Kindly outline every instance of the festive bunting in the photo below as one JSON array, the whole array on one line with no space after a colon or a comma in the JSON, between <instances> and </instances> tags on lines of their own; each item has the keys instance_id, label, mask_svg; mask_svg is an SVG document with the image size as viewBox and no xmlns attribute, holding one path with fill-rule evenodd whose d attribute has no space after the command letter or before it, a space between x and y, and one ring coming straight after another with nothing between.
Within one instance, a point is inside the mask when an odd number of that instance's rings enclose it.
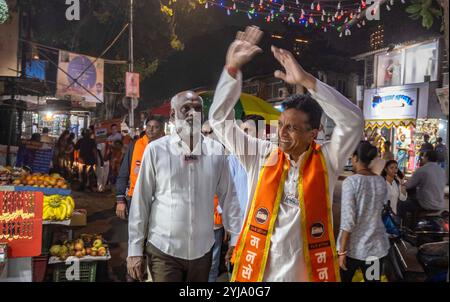
<instances>
[{"instance_id":1,"label":"festive bunting","mask_svg":"<svg viewBox=\"0 0 450 302\"><path fill-rule=\"evenodd\" d=\"M206 8L212 7L224 9L227 15L231 16L238 13L246 14L249 20L260 17L267 22L281 21L293 25L308 27L310 25L314 28L326 32L330 29L337 29L340 37L351 35L350 27L355 25L359 28L365 25L365 9L373 9L373 3L369 2L371 6L367 6L366 0L343 0L339 2L311 0L197 0L200 5ZM396 0L388 0L385 8L389 11ZM169 0L167 6L169 6L177 1ZM165 14L170 13L169 7L166 8ZM400 0L404 4L406 0Z\"/></svg>"}]
</instances>

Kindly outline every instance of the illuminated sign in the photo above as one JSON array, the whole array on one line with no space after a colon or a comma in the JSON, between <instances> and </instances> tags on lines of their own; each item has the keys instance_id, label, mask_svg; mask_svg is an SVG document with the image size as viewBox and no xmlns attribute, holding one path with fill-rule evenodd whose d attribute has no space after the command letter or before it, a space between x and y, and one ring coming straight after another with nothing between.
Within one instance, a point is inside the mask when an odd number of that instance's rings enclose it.
<instances>
[{"instance_id":1,"label":"illuminated sign","mask_svg":"<svg viewBox=\"0 0 450 302\"><path fill-rule=\"evenodd\" d=\"M413 119L417 118L418 96L418 88L410 88L400 87L396 89L390 88L372 89L366 90L364 96L364 115L365 119L378 120L409 119Z\"/></svg>"},{"instance_id":2,"label":"illuminated sign","mask_svg":"<svg viewBox=\"0 0 450 302\"><path fill-rule=\"evenodd\" d=\"M411 97L407 96L408 95L396 94L398 95L393 95L381 96L377 95L373 97L372 102L372 107L375 108L378 106L384 108L396 108L408 106L412 106L414 101Z\"/></svg>"}]
</instances>

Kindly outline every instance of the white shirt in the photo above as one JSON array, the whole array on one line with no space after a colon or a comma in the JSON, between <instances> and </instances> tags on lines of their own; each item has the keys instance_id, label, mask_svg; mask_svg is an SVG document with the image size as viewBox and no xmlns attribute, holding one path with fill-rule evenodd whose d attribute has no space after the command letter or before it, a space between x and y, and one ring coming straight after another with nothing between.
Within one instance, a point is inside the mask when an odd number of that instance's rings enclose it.
<instances>
[{"instance_id":1,"label":"white shirt","mask_svg":"<svg viewBox=\"0 0 450 302\"><path fill-rule=\"evenodd\" d=\"M222 219L225 229L231 233L231 245L235 245L241 227L241 212L229 171L228 162L222 147L219 143L204 137L195 147L191 153L189 148L176 133L151 142L145 149L131 204L129 219L129 241L128 256L142 256L144 251L145 237L154 246L164 253L174 257L189 260L197 259L209 252L214 243L214 194L219 196L219 204L222 210ZM196 159L186 160L185 155L197 155Z\"/></svg>"},{"instance_id":2,"label":"white shirt","mask_svg":"<svg viewBox=\"0 0 450 302\"><path fill-rule=\"evenodd\" d=\"M209 115L209 122L216 135L226 148L236 155L248 173L249 200L252 201L259 177L261 168L266 161L268 156L277 145L270 142L247 136L236 124L234 120L234 107L240 96L242 85L242 75L239 71L236 79L230 76L227 71L224 71L218 84ZM263 281L307 281L302 238L301 233L301 217L298 202L293 202L292 193L298 198L295 182L298 180L298 167L303 159L302 155L297 164L291 166L286 182L282 200L272 236L268 259ZM310 91L313 98L320 104L327 115L333 119L336 125L331 140L323 144L322 148L327 167L329 180L329 196L333 196L333 191L338 175L347 159L354 151L362 136L363 122L363 117L360 109L339 93L324 83L317 81L315 91ZM244 154L246 141L250 151L256 151L250 154ZM247 206L247 212L250 205L250 201Z\"/></svg>"},{"instance_id":3,"label":"white shirt","mask_svg":"<svg viewBox=\"0 0 450 302\"><path fill-rule=\"evenodd\" d=\"M392 181L392 185L389 181L386 180L387 186L388 196L387 201L388 199L390 201L390 205L394 213L397 213L397 205L399 200L402 201L406 201L407 197L407 195L402 193L400 189L400 185L396 183L396 180Z\"/></svg>"}]
</instances>

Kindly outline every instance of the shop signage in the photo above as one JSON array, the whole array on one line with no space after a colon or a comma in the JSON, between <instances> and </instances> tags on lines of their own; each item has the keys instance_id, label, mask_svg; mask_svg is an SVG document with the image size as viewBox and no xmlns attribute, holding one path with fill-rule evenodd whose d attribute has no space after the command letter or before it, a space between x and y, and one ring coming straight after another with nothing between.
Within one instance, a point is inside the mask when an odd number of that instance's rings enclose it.
<instances>
[{"instance_id":1,"label":"shop signage","mask_svg":"<svg viewBox=\"0 0 450 302\"><path fill-rule=\"evenodd\" d=\"M381 120L404 119L413 119L417 118L417 102L418 90L417 88L407 89L397 89L395 90L391 89L380 89L366 90L364 98L364 113L365 119L377 119Z\"/></svg>"},{"instance_id":2,"label":"shop signage","mask_svg":"<svg viewBox=\"0 0 450 302\"><path fill-rule=\"evenodd\" d=\"M118 118L120 119L113 119L96 122L94 126L95 135L95 139L97 144L104 143L106 140L108 136L111 131L111 127L114 123L115 124L120 128L121 127L122 119Z\"/></svg>"},{"instance_id":3,"label":"shop signage","mask_svg":"<svg viewBox=\"0 0 450 302\"><path fill-rule=\"evenodd\" d=\"M140 88L139 84L140 78L139 73L136 73L126 72L126 97L133 98L139 98L140 96Z\"/></svg>"}]
</instances>

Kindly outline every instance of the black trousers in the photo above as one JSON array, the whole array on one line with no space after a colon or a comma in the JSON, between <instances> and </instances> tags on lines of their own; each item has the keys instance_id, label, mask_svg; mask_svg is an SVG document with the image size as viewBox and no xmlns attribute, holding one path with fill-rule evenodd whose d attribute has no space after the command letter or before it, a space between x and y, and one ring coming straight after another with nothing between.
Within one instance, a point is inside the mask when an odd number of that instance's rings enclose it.
<instances>
[{"instance_id":1,"label":"black trousers","mask_svg":"<svg viewBox=\"0 0 450 302\"><path fill-rule=\"evenodd\" d=\"M206 254L200 258L192 260L187 260L174 257L164 253L149 243L148 242L146 250L148 255L148 262L150 273L154 282L208 282L208 278L212 263L212 249Z\"/></svg>"},{"instance_id":2,"label":"black trousers","mask_svg":"<svg viewBox=\"0 0 450 302\"><path fill-rule=\"evenodd\" d=\"M380 282L383 270L384 262L386 261L386 257L379 259L379 267L375 267L374 262L370 262L366 264L366 261L363 261L348 257L346 257L346 263L347 271L340 269L341 281L344 282L351 282L357 269L361 269L365 282ZM377 269L379 273L379 276L375 276L375 280L372 280L372 270ZM370 270L368 275L365 274Z\"/></svg>"}]
</instances>

